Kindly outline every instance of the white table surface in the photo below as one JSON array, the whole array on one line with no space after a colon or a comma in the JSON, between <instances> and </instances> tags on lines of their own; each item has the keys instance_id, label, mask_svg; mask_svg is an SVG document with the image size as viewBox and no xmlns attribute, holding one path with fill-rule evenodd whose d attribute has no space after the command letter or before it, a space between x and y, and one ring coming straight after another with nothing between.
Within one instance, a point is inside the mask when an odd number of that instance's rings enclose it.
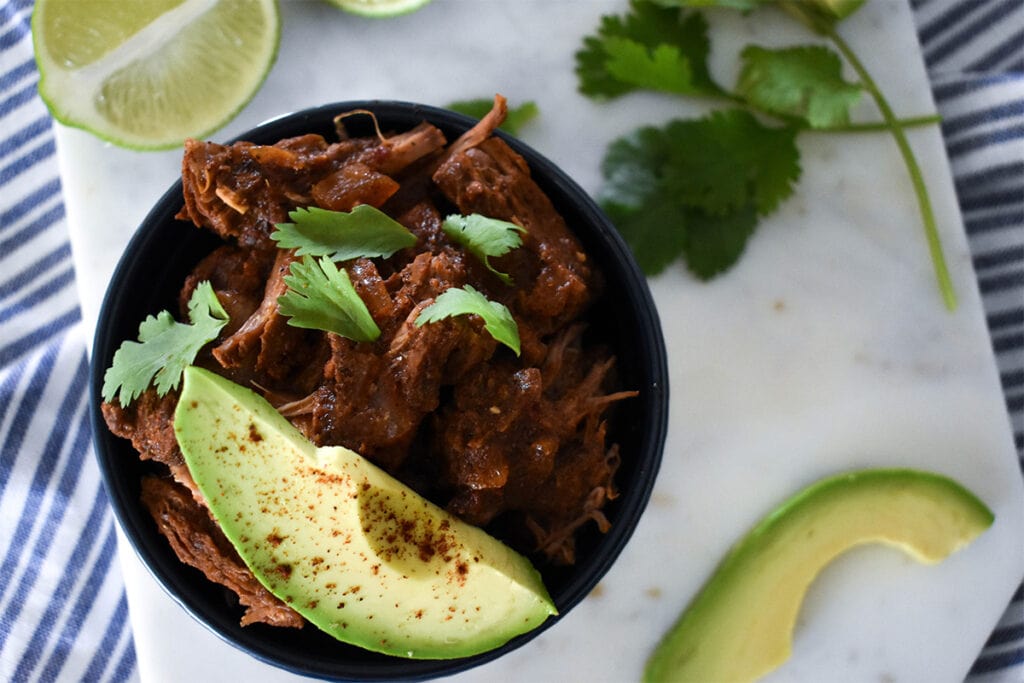
<instances>
[{"instance_id":1,"label":"white table surface","mask_svg":"<svg viewBox=\"0 0 1024 683\"><path fill-rule=\"evenodd\" d=\"M679 265L651 281L668 344L672 401L664 461L650 506L622 556L593 595L529 645L454 680L636 680L651 649L735 540L776 504L818 477L865 466L917 467L953 476L979 495L997 514L994 526L965 550L937 566L923 567L892 550L869 546L850 553L829 567L812 587L796 628L793 658L767 679L773 681L962 681L1024 573L1024 491L960 216L938 129L914 130L910 137L925 170L961 306L949 314L938 297L910 185L894 144L886 135L805 135L800 138L803 174L794 197L761 226L736 269L708 284L696 283ZM384 22L352 18L320 3L284 0L282 44L277 64L253 102L215 139L224 140L272 116L333 101L380 98L439 104L501 92L513 103L536 100L542 114L521 136L594 193L600 188L599 163L607 142L639 125L702 113L689 101L638 95L598 105L577 94L572 55L603 13L623 11L624 3L607 0L498 2L489 0L438 0L418 13ZM135 153L110 146L76 130L57 127L58 155L85 324L91 331L111 272L136 225L178 174L181 152ZM293 677L247 657L206 631L165 595L122 538L121 556L141 677L145 681L286 681ZM934 111L908 8L902 0L875 0L842 28L903 116ZM765 45L805 42L807 34L764 12L753 19L714 13L714 72L731 83L738 47L753 40ZM866 104L857 116L876 116Z\"/></svg>"}]
</instances>

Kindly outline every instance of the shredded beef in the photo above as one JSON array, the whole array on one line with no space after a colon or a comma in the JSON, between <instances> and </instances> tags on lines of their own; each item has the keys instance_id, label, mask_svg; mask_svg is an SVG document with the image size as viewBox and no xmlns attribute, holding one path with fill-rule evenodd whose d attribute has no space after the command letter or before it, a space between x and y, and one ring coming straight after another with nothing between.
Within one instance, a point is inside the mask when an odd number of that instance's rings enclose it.
<instances>
[{"instance_id":1,"label":"shredded beef","mask_svg":"<svg viewBox=\"0 0 1024 683\"><path fill-rule=\"evenodd\" d=\"M614 391L614 357L605 349L588 341L580 319L601 291L602 279L566 223L534 180L525 161L493 133L505 116L505 102L499 97L491 114L449 146L439 129L426 123L398 135L352 138L344 131L345 116L337 119L340 141L332 143L312 134L269 145L187 142L183 162L184 207L178 216L219 235L226 242L198 264L181 288L181 308L199 281L209 280L232 320L204 351L196 362L260 392L315 443L351 447L467 521L491 529L510 529L505 540L556 565L574 563L576 529L592 520L603 532L609 525L601 509L616 495L617 447L606 443L606 408L636 392ZM361 203L380 207L417 236L417 245L386 259L354 259L341 264L382 333L374 342L356 342L333 333L293 328L276 303L287 288L283 278L297 255L277 248L269 234L297 206L349 210ZM247 609L241 622L299 626L302 619L259 586L213 521L183 462L172 428L176 392L160 398L152 389L128 408L106 403L102 411L113 433L131 439L141 458L163 464L175 480L148 476L143 483L143 500L180 559L235 592ZM463 316L417 326L417 315L447 289L468 284L507 306L519 326L521 356L496 343L477 316ZM493 261L515 284L507 285L441 230L444 215L479 213L523 226L523 246Z\"/></svg>"},{"instance_id":2,"label":"shredded beef","mask_svg":"<svg viewBox=\"0 0 1024 683\"><path fill-rule=\"evenodd\" d=\"M279 313L278 298L287 291L284 279L295 256L292 251L277 250L276 257L270 269L259 304L237 329L217 342L211 353L216 363L211 369L219 370L241 384L255 384L265 388L295 392L308 391L316 382L320 374L317 362L326 358L327 346L322 335L286 324L288 320Z\"/></svg>"},{"instance_id":3,"label":"shredded beef","mask_svg":"<svg viewBox=\"0 0 1024 683\"><path fill-rule=\"evenodd\" d=\"M173 427L173 420L178 398L177 392L171 392L161 398L154 389L150 388L144 392L125 409L117 401L103 404L100 408L108 428L116 435L130 440L142 460L149 460L165 466L173 478L188 489L197 500L202 500L202 496L193 480L177 442Z\"/></svg>"},{"instance_id":4,"label":"shredded beef","mask_svg":"<svg viewBox=\"0 0 1024 683\"><path fill-rule=\"evenodd\" d=\"M548 355L540 366L520 369L510 361L482 365L455 389L454 400L437 416L437 431L445 481L454 491L448 509L478 526L486 526L499 514L516 513L522 516L538 543L538 547L553 560L571 564L574 559L573 531L589 518L605 525L600 506L616 496L613 478L618 463L616 450L605 447L605 422L600 418L608 403L636 393L601 394L613 360L605 354L583 351L580 344L581 326L566 328L548 347Z\"/></svg>"},{"instance_id":5,"label":"shredded beef","mask_svg":"<svg viewBox=\"0 0 1024 683\"><path fill-rule=\"evenodd\" d=\"M395 182L383 174L393 175L444 146L444 135L435 127L425 124L411 131L385 139L347 139L329 145L320 135L309 135L288 139L271 146L261 146L243 142L227 146L190 139L186 141L182 167L184 206L178 217L211 230L222 237L236 240L242 247L262 249L274 248L270 236L276 223L287 222L288 212L298 206L318 205L318 198L332 205L321 208L352 207L361 203L379 206L397 189Z\"/></svg>"},{"instance_id":6,"label":"shredded beef","mask_svg":"<svg viewBox=\"0 0 1024 683\"><path fill-rule=\"evenodd\" d=\"M207 578L232 590L246 609L241 621L242 625L260 622L277 626L300 627L305 623L300 615L274 596L256 579L204 507L196 503L185 488L169 480L147 475L142 481L142 501L156 522L160 531L168 540L179 559L203 572Z\"/></svg>"},{"instance_id":7,"label":"shredded beef","mask_svg":"<svg viewBox=\"0 0 1024 683\"><path fill-rule=\"evenodd\" d=\"M451 384L470 367L487 360L495 352L496 342L476 323L458 317L419 327L414 323L419 312L443 290L466 282L461 258L443 252L435 255L424 252L391 279L393 295L371 261L359 259L351 267L351 279L383 333L374 344L359 343L329 333L331 356L324 368L324 380L311 404L312 418L310 437L319 444L341 444L360 452L391 472L399 469L424 418L438 408L443 387Z\"/></svg>"},{"instance_id":8,"label":"shredded beef","mask_svg":"<svg viewBox=\"0 0 1024 683\"><path fill-rule=\"evenodd\" d=\"M434 178L438 186L463 214L477 213L515 223L525 228L522 247L495 261L499 269L505 269L520 286L515 289L509 306L543 335L551 333L579 317L594 296L599 283L584 251L548 198L531 178L525 160L499 138L487 138L477 146L452 155L436 171Z\"/></svg>"}]
</instances>

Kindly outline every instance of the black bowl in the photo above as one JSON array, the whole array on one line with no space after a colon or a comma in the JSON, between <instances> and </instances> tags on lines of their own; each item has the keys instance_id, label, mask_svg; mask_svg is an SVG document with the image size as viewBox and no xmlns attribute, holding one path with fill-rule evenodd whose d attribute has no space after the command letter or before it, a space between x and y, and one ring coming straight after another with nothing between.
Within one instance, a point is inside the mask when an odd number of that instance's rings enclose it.
<instances>
[{"instance_id":1,"label":"black bowl","mask_svg":"<svg viewBox=\"0 0 1024 683\"><path fill-rule=\"evenodd\" d=\"M97 455L114 512L141 559L174 600L222 639L259 659L292 672L325 679L352 680L420 679L451 674L488 662L525 644L544 630L557 627L558 618L550 618L541 627L485 654L454 660L409 660L376 654L343 644L309 626L303 629L280 629L259 624L242 628L239 624L241 610L230 594L178 560L139 501L140 475L147 469L128 442L110 433L100 413L102 377L121 341L136 338L140 321L162 309L176 310L176 295L188 271L220 241L203 230L189 229L174 217L183 204L180 181L161 198L131 239L109 285L95 335L91 376L91 405ZM545 582L562 618L590 592L623 550L647 503L661 459L667 425L668 383L666 355L659 321L648 287L630 252L604 214L578 185L549 161L519 141L502 136L527 161L533 174L605 275L608 284L591 317L590 329L614 349L621 386L640 390L640 397L618 403L609 426L609 441L620 444L622 462L617 481L621 495L604 510L612 525L606 535L587 525L578 538L576 564L570 568L541 569ZM262 145L305 133L317 133L333 140L335 115L360 108L374 112L383 130L406 130L425 120L437 125L452 141L476 121L452 112L423 105L388 101L362 101L331 104L275 119L239 137ZM346 126L353 135L373 135L369 116L347 119Z\"/></svg>"}]
</instances>

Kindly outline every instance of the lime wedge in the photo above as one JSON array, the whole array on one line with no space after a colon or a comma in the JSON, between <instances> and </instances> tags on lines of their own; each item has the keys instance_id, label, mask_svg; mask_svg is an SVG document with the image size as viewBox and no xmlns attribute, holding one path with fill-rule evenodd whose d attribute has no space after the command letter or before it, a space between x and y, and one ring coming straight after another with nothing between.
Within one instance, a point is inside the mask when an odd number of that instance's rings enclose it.
<instances>
[{"instance_id":1,"label":"lime wedge","mask_svg":"<svg viewBox=\"0 0 1024 683\"><path fill-rule=\"evenodd\" d=\"M412 12L428 4L431 0L326 0L330 3L345 11L362 16L379 18L395 16Z\"/></svg>"},{"instance_id":2,"label":"lime wedge","mask_svg":"<svg viewBox=\"0 0 1024 683\"><path fill-rule=\"evenodd\" d=\"M36 0L32 23L35 57L40 73L39 92L55 119L67 125L81 128L116 144L134 149L164 149L181 145L186 137L205 137L230 121L260 88L276 57L280 33L280 18L275 0Z\"/></svg>"}]
</instances>

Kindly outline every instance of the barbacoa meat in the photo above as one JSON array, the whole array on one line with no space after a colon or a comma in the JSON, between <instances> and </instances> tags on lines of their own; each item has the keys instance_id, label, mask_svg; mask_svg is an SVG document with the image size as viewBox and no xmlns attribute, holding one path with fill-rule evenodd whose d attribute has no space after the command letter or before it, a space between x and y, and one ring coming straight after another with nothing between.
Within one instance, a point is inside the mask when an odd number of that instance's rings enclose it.
<instances>
[{"instance_id":1,"label":"barbacoa meat","mask_svg":"<svg viewBox=\"0 0 1024 683\"><path fill-rule=\"evenodd\" d=\"M226 243L200 262L182 285L181 308L199 281L209 280L232 320L195 362L259 392L316 444L351 447L456 515L502 536L510 544L544 562L573 564L576 531L589 521L607 530L603 507L617 495L618 448L606 442L605 412L613 402L636 394L615 388L614 358L606 348L588 341L583 318L602 287L602 277L517 153L492 133L505 117L505 101L499 96L491 113L450 146L441 131L426 122L405 133L351 139L340 116L337 143L309 134L266 146L242 143L227 146L189 140L183 159L184 207L178 217L220 236ZM330 333L291 327L277 305L294 252L278 249L269 235L298 206L348 210L362 203L376 206L395 218L417 236L417 244L386 259L353 259L342 264L382 333L374 342L357 342ZM296 626L302 619L260 588L218 529L188 473L172 431L176 393L160 398L150 389L133 406L104 405L103 413L113 432L131 440L142 458L165 466L168 476L146 477L143 502L181 559L235 592L246 609L242 621ZM523 351L519 357L493 339L476 316L460 316L417 327L417 315L447 289L468 284L507 306L518 324ZM451 213L478 213L523 226L523 245L493 263L512 276L513 286L506 284L442 232L442 220Z\"/></svg>"},{"instance_id":2,"label":"barbacoa meat","mask_svg":"<svg viewBox=\"0 0 1024 683\"><path fill-rule=\"evenodd\" d=\"M264 623L277 626L302 627L305 620L295 611L273 595L258 581L238 555L234 548L203 506L198 505L187 489L172 481L154 476L145 476L141 483L141 499L180 560L204 573L207 578L232 590L246 609L241 619L241 624Z\"/></svg>"}]
</instances>

